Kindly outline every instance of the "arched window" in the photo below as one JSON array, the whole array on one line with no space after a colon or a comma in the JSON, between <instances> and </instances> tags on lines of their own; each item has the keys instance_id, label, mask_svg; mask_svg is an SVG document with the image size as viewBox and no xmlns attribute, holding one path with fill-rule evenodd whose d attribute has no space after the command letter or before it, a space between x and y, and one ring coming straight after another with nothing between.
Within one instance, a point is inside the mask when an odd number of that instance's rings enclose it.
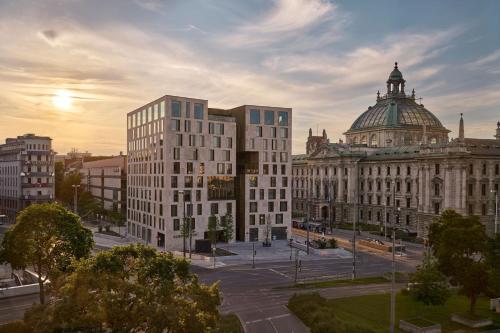
<instances>
[{"instance_id":1,"label":"arched window","mask_svg":"<svg viewBox=\"0 0 500 333\"><path fill-rule=\"evenodd\" d=\"M366 136L362 136L361 138L361 142L359 143L363 144L367 144L367 137Z\"/></svg>"},{"instance_id":2,"label":"arched window","mask_svg":"<svg viewBox=\"0 0 500 333\"><path fill-rule=\"evenodd\" d=\"M372 135L370 141L370 146L375 147L378 145L377 139L376 135Z\"/></svg>"}]
</instances>

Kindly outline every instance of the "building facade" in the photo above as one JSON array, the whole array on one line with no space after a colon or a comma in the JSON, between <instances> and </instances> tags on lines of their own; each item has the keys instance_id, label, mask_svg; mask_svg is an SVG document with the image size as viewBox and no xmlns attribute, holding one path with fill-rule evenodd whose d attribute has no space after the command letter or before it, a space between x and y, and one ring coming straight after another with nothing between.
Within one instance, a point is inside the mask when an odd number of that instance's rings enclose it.
<instances>
[{"instance_id":1,"label":"building facade","mask_svg":"<svg viewBox=\"0 0 500 333\"><path fill-rule=\"evenodd\" d=\"M286 211L280 212L276 203L276 209L262 199L257 199L267 183L272 183L277 191L284 187L278 184L278 179L270 180L273 167L265 164L280 160L277 151L279 112L286 109L291 129L291 109L244 106L230 110L209 109L207 100L173 96L165 96L127 114L128 163L127 168L127 223L130 236L169 250L182 248L184 244L182 229L184 217L191 217L192 240L207 239L208 218L212 215L222 219L231 214L235 225L234 240L262 239L267 235L267 230L274 230L276 238L286 238L289 228L284 231L272 227L290 225L291 207L286 207ZM266 111L273 112L273 130L269 113L268 126L259 125L250 121L252 110L262 110L262 118ZM288 138L286 146L288 156L283 164L287 166L280 170L291 175L290 143ZM290 186L286 186L288 193L282 195L290 198ZM259 223L261 214L265 216L265 223ZM275 193L272 200L277 200L280 195ZM269 140L265 147L264 140ZM253 192L249 187L255 187Z\"/></svg>"},{"instance_id":2,"label":"building facade","mask_svg":"<svg viewBox=\"0 0 500 333\"><path fill-rule=\"evenodd\" d=\"M87 162L83 162L80 172L82 176L82 186L95 198L101 202L103 208L106 210L121 213L124 217L126 214L127 171L127 156L123 155L119 155L105 159Z\"/></svg>"},{"instance_id":3,"label":"building facade","mask_svg":"<svg viewBox=\"0 0 500 333\"><path fill-rule=\"evenodd\" d=\"M324 131L322 137L309 135L305 154L293 156L293 214L306 217L329 226L335 223L353 222L377 224L381 226L395 224L416 232L425 239L427 228L434 218L445 209L453 209L462 214L478 215L490 234L494 229L495 213L495 197L498 193L500 184L500 121L493 139L482 139L466 138L464 120L460 117L458 138L449 141L448 135L449 131L442 125L438 118L416 100L414 89L410 95L404 92L405 81L396 64L387 81L387 93L382 96L377 92L376 104L370 107L356 119L350 129L345 132L346 142L330 143Z\"/></svg>"},{"instance_id":4,"label":"building facade","mask_svg":"<svg viewBox=\"0 0 500 333\"><path fill-rule=\"evenodd\" d=\"M7 138L5 144L0 145L0 215L7 215L8 219L13 222L17 213L24 208L33 203L43 203L53 201L55 192L54 183L54 152L52 149L52 139L48 137L38 136L31 134L26 134L15 138Z\"/></svg>"}]
</instances>

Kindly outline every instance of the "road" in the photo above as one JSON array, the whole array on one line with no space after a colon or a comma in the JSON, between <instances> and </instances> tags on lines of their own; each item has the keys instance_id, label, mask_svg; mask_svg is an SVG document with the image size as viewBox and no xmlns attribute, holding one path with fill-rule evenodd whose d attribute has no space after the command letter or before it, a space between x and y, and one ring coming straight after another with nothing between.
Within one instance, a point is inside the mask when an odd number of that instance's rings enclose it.
<instances>
[{"instance_id":1,"label":"road","mask_svg":"<svg viewBox=\"0 0 500 333\"><path fill-rule=\"evenodd\" d=\"M309 332L308 328L285 308L289 298L297 291L288 289L276 289L276 287L291 286L295 281L295 261L290 261L257 263L256 268L252 268L250 263L243 265L224 267L216 270L197 268L192 268L200 277L201 281L208 283L219 281L223 299L221 309L223 313L234 313L238 315L244 326L247 333ZM301 270L298 274L298 281L351 277L352 271L352 259L331 258L325 259L320 258L313 260L303 261ZM358 277L367 276L379 276L391 271L391 255L378 252L373 253L360 251L356 263L356 272ZM338 287L317 290L324 296L330 298L390 292L390 283L381 285ZM403 272L414 270L415 262L413 255L398 257L396 269ZM316 290L308 289L308 293Z\"/></svg>"},{"instance_id":2,"label":"road","mask_svg":"<svg viewBox=\"0 0 500 333\"><path fill-rule=\"evenodd\" d=\"M21 296L17 297L2 299L0 301L0 325L13 321L18 320L23 318L24 312L28 309L35 303L39 302L39 294L33 294L31 295Z\"/></svg>"}]
</instances>

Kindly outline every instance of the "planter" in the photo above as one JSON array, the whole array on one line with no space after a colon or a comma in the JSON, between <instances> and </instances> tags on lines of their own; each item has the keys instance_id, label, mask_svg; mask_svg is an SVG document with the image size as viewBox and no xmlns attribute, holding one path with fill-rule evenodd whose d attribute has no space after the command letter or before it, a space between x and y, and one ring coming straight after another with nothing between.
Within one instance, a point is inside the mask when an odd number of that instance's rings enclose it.
<instances>
[{"instance_id":1,"label":"planter","mask_svg":"<svg viewBox=\"0 0 500 333\"><path fill-rule=\"evenodd\" d=\"M494 311L498 308L500 307L500 298L493 298L491 299L490 300L490 310Z\"/></svg>"},{"instance_id":2,"label":"planter","mask_svg":"<svg viewBox=\"0 0 500 333\"><path fill-rule=\"evenodd\" d=\"M468 327L473 328L479 328L488 326L493 324L492 320L487 318L477 319L467 318L463 316L455 314L453 314L451 318L452 321L456 322Z\"/></svg>"},{"instance_id":3,"label":"planter","mask_svg":"<svg viewBox=\"0 0 500 333\"><path fill-rule=\"evenodd\" d=\"M441 333L441 325L432 322L425 319L419 318L414 318L416 319L402 320L399 321L399 328L403 331L411 333Z\"/></svg>"}]
</instances>

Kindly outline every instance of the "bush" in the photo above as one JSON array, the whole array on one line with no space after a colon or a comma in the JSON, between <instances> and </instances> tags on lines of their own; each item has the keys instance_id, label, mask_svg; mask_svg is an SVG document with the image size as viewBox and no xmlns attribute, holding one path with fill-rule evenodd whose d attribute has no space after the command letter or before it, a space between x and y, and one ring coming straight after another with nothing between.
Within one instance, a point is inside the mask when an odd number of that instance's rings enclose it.
<instances>
[{"instance_id":1,"label":"bush","mask_svg":"<svg viewBox=\"0 0 500 333\"><path fill-rule=\"evenodd\" d=\"M29 327L22 321L15 321L0 326L0 333L30 333L34 331Z\"/></svg>"},{"instance_id":2,"label":"bush","mask_svg":"<svg viewBox=\"0 0 500 333\"><path fill-rule=\"evenodd\" d=\"M317 293L312 293L308 294L293 295L288 304L288 308L298 317L303 321L305 325L309 327L312 333L374 333L370 329L343 322L335 317L332 305L324 298Z\"/></svg>"},{"instance_id":3,"label":"bush","mask_svg":"<svg viewBox=\"0 0 500 333\"><path fill-rule=\"evenodd\" d=\"M327 242L323 239L317 239L319 240L315 240L314 243L316 244L317 248L321 249L325 249L327 246Z\"/></svg>"},{"instance_id":4,"label":"bush","mask_svg":"<svg viewBox=\"0 0 500 333\"><path fill-rule=\"evenodd\" d=\"M337 240L334 238L330 238L328 242L329 242L329 244L330 248L334 248L334 249L338 247Z\"/></svg>"},{"instance_id":5,"label":"bush","mask_svg":"<svg viewBox=\"0 0 500 333\"><path fill-rule=\"evenodd\" d=\"M428 305L443 305L450 296L450 292L446 276L439 271L437 267L437 263L426 257L423 262L422 265L418 266L416 272L412 274L410 279L411 287L409 292L413 299Z\"/></svg>"}]
</instances>

